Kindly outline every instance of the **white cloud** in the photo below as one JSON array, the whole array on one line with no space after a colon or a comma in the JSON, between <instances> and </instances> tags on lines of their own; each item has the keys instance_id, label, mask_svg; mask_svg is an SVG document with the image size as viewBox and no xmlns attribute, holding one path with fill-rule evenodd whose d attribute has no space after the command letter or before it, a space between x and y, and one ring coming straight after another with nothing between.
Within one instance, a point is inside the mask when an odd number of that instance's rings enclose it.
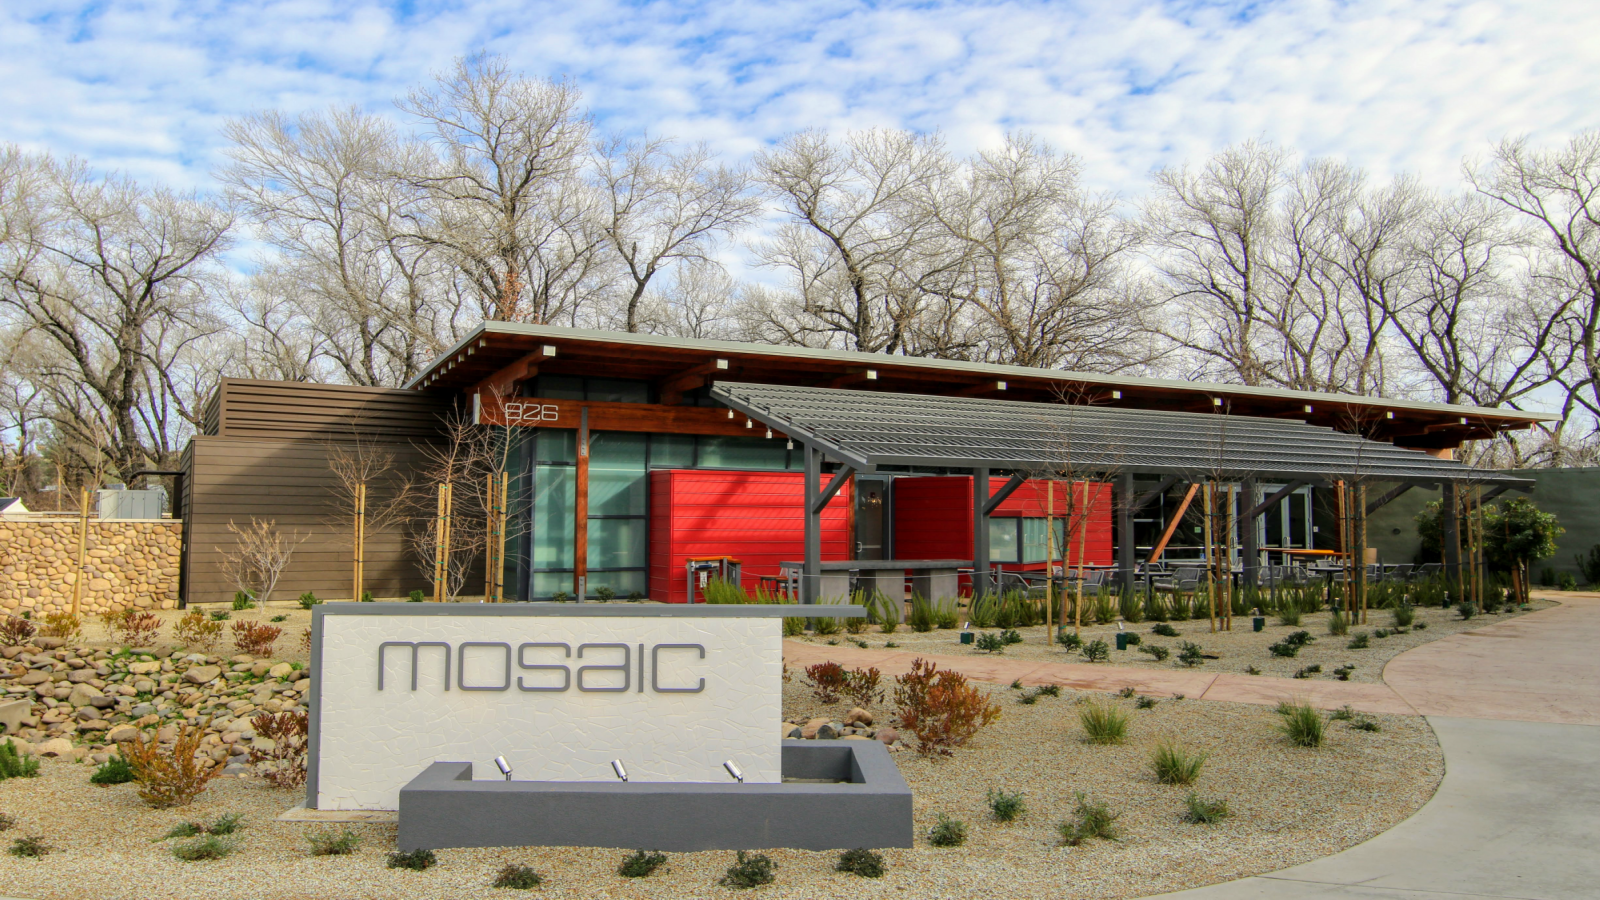
<instances>
[{"instance_id":1,"label":"white cloud","mask_svg":"<svg viewBox=\"0 0 1600 900\"><path fill-rule=\"evenodd\" d=\"M1254 3L1140 2L843 3L839 2L521 3L499 0L407 4L408 13L380 3L304 0L84 3L12 0L0 12L0 139L82 156L141 177L205 187L221 150L217 129L227 117L270 106L298 110L345 102L388 111L393 97L460 54L488 47L528 72L574 78L605 126L709 141L736 157L796 128L894 126L942 130L957 150L992 144L1009 129L1027 129L1083 156L1091 184L1137 194L1149 169L1199 158L1230 142L1262 136L1316 155L1342 156L1381 175L1411 170L1438 184L1455 184L1460 159L1504 135L1527 132L1547 141L1595 126L1593 36L1600 28L1600 3L1496 0L1286 0Z\"/></svg>"}]
</instances>

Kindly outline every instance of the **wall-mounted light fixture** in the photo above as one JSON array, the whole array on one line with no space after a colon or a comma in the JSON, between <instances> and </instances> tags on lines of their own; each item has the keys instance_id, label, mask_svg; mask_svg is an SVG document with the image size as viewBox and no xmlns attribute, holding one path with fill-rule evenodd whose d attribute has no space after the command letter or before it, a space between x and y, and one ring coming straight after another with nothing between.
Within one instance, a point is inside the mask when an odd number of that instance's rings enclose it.
<instances>
[{"instance_id":1,"label":"wall-mounted light fixture","mask_svg":"<svg viewBox=\"0 0 1600 900\"><path fill-rule=\"evenodd\" d=\"M746 425L746 429L753 429L753 420L747 418Z\"/></svg>"},{"instance_id":2,"label":"wall-mounted light fixture","mask_svg":"<svg viewBox=\"0 0 1600 900\"><path fill-rule=\"evenodd\" d=\"M628 776L623 763L620 759L611 761L611 766L617 778L623 782L628 782Z\"/></svg>"},{"instance_id":3,"label":"wall-mounted light fixture","mask_svg":"<svg viewBox=\"0 0 1600 900\"><path fill-rule=\"evenodd\" d=\"M734 419L735 415L733 410L729 407L727 416L730 420Z\"/></svg>"},{"instance_id":4,"label":"wall-mounted light fixture","mask_svg":"<svg viewBox=\"0 0 1600 900\"><path fill-rule=\"evenodd\" d=\"M770 439L773 437L773 433L771 429L767 427L765 434L766 439Z\"/></svg>"},{"instance_id":5,"label":"wall-mounted light fixture","mask_svg":"<svg viewBox=\"0 0 1600 900\"><path fill-rule=\"evenodd\" d=\"M557 347L554 345L542 345L542 356L552 358L557 355Z\"/></svg>"},{"instance_id":6,"label":"wall-mounted light fixture","mask_svg":"<svg viewBox=\"0 0 1600 900\"><path fill-rule=\"evenodd\" d=\"M732 760L728 760L723 764L723 768L739 783L744 783L744 776L742 771L736 763Z\"/></svg>"},{"instance_id":7,"label":"wall-mounted light fixture","mask_svg":"<svg viewBox=\"0 0 1600 900\"><path fill-rule=\"evenodd\" d=\"M512 767L503 756L497 756L494 760L495 765L504 776L506 781L512 780Z\"/></svg>"},{"instance_id":8,"label":"wall-mounted light fixture","mask_svg":"<svg viewBox=\"0 0 1600 900\"><path fill-rule=\"evenodd\" d=\"M793 450L794 446L792 438L787 439L786 445L786 449Z\"/></svg>"}]
</instances>

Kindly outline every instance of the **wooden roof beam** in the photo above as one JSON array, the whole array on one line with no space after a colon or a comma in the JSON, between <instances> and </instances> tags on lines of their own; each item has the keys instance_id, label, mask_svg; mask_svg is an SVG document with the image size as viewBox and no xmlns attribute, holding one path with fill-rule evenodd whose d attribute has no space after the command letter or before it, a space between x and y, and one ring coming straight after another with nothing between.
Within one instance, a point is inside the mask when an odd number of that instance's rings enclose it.
<instances>
[{"instance_id":1,"label":"wooden roof beam","mask_svg":"<svg viewBox=\"0 0 1600 900\"><path fill-rule=\"evenodd\" d=\"M503 396L513 396L518 384L536 376L540 366L544 361L555 358L557 354L557 346L549 344L544 344L514 362L500 369L481 381L474 390L474 394L486 391Z\"/></svg>"},{"instance_id":2,"label":"wooden roof beam","mask_svg":"<svg viewBox=\"0 0 1600 900\"><path fill-rule=\"evenodd\" d=\"M818 387L834 389L846 388L871 381L877 381L880 372L875 368L857 368L848 370L846 374L816 385Z\"/></svg>"},{"instance_id":3,"label":"wooden roof beam","mask_svg":"<svg viewBox=\"0 0 1600 900\"><path fill-rule=\"evenodd\" d=\"M993 380L951 391L951 396L984 396L997 392L1004 392L1008 390L1008 382L1001 380Z\"/></svg>"},{"instance_id":4,"label":"wooden roof beam","mask_svg":"<svg viewBox=\"0 0 1600 900\"><path fill-rule=\"evenodd\" d=\"M729 371L731 363L727 358L715 358L663 379L658 385L659 402L665 405L676 405L680 403L684 392L702 387L706 384L707 376L720 372Z\"/></svg>"}]
</instances>

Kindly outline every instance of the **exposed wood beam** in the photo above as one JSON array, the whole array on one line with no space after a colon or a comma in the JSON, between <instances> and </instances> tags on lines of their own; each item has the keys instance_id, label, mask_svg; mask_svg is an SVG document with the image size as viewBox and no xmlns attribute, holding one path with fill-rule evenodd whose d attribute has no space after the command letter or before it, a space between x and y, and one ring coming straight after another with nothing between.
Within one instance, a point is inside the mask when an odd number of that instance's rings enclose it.
<instances>
[{"instance_id":1,"label":"exposed wood beam","mask_svg":"<svg viewBox=\"0 0 1600 900\"><path fill-rule=\"evenodd\" d=\"M1410 483L1401 484L1370 501L1365 508L1365 514L1369 516L1407 492L1416 486Z\"/></svg>"},{"instance_id":2,"label":"exposed wood beam","mask_svg":"<svg viewBox=\"0 0 1600 900\"><path fill-rule=\"evenodd\" d=\"M1005 484L988 499L983 508L983 513L985 517L989 516L1026 480L1025 476L1013 474Z\"/></svg>"},{"instance_id":3,"label":"exposed wood beam","mask_svg":"<svg viewBox=\"0 0 1600 900\"><path fill-rule=\"evenodd\" d=\"M1284 486L1262 501L1245 512L1241 517L1245 522L1251 522L1266 511L1272 508L1290 494L1307 484L1306 480L1294 480Z\"/></svg>"},{"instance_id":4,"label":"exposed wood beam","mask_svg":"<svg viewBox=\"0 0 1600 900\"><path fill-rule=\"evenodd\" d=\"M1130 505L1128 510L1130 514L1135 513L1147 506L1152 502L1160 497L1175 484L1181 480L1179 476L1168 476L1155 488L1137 497Z\"/></svg>"},{"instance_id":5,"label":"exposed wood beam","mask_svg":"<svg viewBox=\"0 0 1600 900\"><path fill-rule=\"evenodd\" d=\"M949 392L951 396L981 396L996 392L1004 392L1008 390L1008 383L1002 380L988 381Z\"/></svg>"},{"instance_id":6,"label":"exposed wood beam","mask_svg":"<svg viewBox=\"0 0 1600 900\"><path fill-rule=\"evenodd\" d=\"M820 494L812 509L813 514L820 515L831 500L854 473L854 469L845 464L834 476Z\"/></svg>"},{"instance_id":7,"label":"exposed wood beam","mask_svg":"<svg viewBox=\"0 0 1600 900\"><path fill-rule=\"evenodd\" d=\"M1169 522L1160 540L1154 548L1147 560L1147 565L1158 561L1182 520L1200 486L1198 483L1192 483L1172 519Z\"/></svg>"},{"instance_id":8,"label":"exposed wood beam","mask_svg":"<svg viewBox=\"0 0 1600 900\"><path fill-rule=\"evenodd\" d=\"M665 405L676 405L681 401L683 392L704 386L708 375L721 371L729 371L730 361L724 358L718 358L700 364L663 379L658 386L659 402Z\"/></svg>"},{"instance_id":9,"label":"exposed wood beam","mask_svg":"<svg viewBox=\"0 0 1600 900\"><path fill-rule=\"evenodd\" d=\"M554 358L557 354L557 348L553 345L545 344L482 380L478 385L477 392L488 391L492 393L497 391L506 396L512 395L518 382L527 380L537 375L540 365L546 360Z\"/></svg>"}]
</instances>

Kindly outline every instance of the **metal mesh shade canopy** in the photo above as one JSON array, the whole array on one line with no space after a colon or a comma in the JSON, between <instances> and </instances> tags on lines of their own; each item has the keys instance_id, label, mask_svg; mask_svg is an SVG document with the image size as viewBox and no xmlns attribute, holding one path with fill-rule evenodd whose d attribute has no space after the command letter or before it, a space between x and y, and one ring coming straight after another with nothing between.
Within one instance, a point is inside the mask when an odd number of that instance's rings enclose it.
<instances>
[{"instance_id":1,"label":"metal mesh shade canopy","mask_svg":"<svg viewBox=\"0 0 1600 900\"><path fill-rule=\"evenodd\" d=\"M914 466L1009 470L1024 474L1058 472L1120 472L1203 478L1326 481L1377 481L1431 484L1446 482L1522 484L1521 480L1336 430L1289 420L1244 417L1219 413L1192 413L849 390L718 382L711 396L762 424L813 445L858 470L870 471L879 466Z\"/></svg>"}]
</instances>

